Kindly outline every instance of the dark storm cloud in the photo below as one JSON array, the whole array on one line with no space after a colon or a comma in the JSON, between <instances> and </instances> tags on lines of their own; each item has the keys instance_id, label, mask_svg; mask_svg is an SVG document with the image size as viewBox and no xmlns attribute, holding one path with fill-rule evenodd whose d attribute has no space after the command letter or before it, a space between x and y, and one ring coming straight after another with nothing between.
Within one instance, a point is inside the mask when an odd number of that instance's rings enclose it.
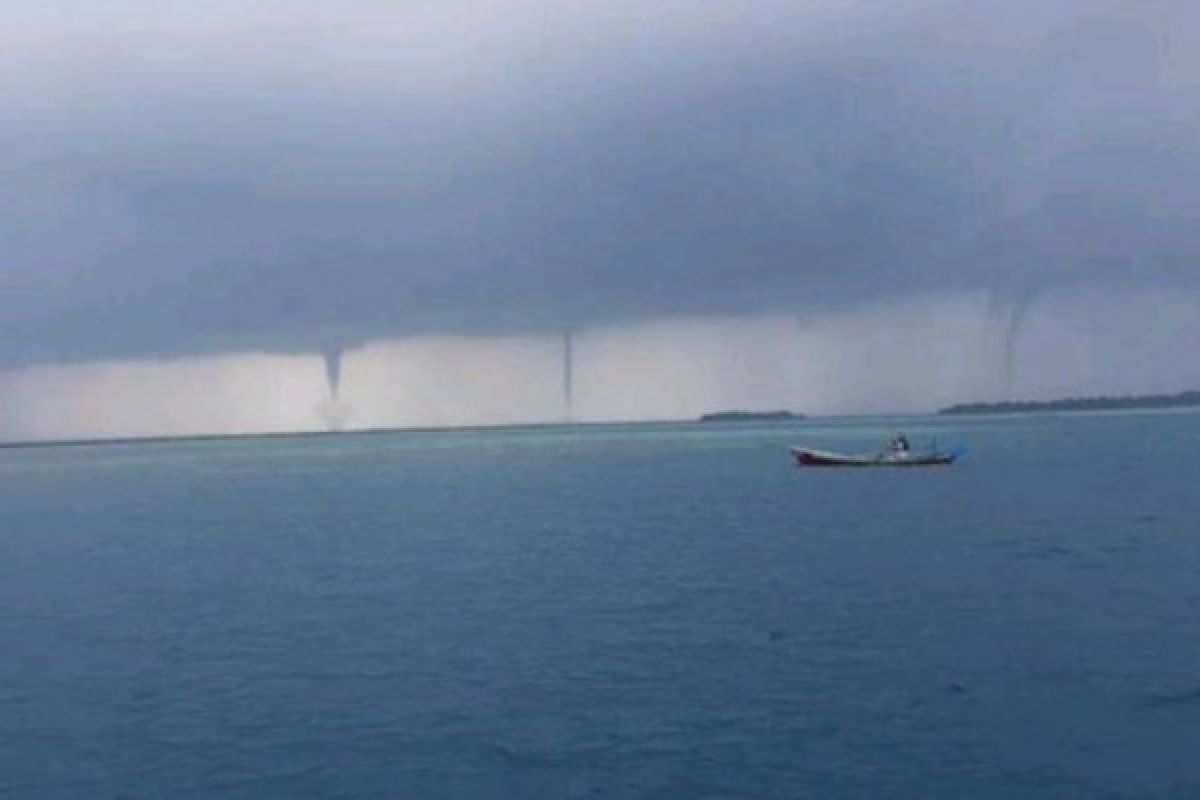
<instances>
[{"instance_id":1,"label":"dark storm cloud","mask_svg":"<svg viewBox=\"0 0 1200 800\"><path fill-rule=\"evenodd\" d=\"M13 363L262 348L332 350L372 337L417 332L559 331L566 327L677 314L829 309L914 291L980 289L1019 299L1043 287L1077 284L1191 284L1198 276L1200 171L1198 69L1187 53L1200 17L1188 2L928 2L813 5L764 1L736 5L711 3L539 3L351 4L332 17L290 3L249 16L233 7L160 18L152 6L117 4L114 19L59 16L26 21L31 32L4 64L0 207L0 361Z\"/></svg>"}]
</instances>

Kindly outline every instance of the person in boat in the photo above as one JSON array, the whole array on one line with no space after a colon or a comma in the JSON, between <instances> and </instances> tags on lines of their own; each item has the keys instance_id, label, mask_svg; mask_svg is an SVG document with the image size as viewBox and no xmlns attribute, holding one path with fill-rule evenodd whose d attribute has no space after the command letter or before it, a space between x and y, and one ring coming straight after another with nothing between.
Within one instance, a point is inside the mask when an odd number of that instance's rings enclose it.
<instances>
[{"instance_id":1,"label":"person in boat","mask_svg":"<svg viewBox=\"0 0 1200 800\"><path fill-rule=\"evenodd\" d=\"M901 433L893 439L889 445L889 450L894 454L908 454L911 450L909 441L905 435Z\"/></svg>"}]
</instances>

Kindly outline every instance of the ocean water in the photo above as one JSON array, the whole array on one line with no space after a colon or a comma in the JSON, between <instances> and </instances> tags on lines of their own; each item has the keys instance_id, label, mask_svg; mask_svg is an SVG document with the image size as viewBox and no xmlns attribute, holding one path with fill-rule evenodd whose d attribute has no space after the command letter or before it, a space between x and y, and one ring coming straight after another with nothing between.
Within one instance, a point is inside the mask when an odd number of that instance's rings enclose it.
<instances>
[{"instance_id":1,"label":"ocean water","mask_svg":"<svg viewBox=\"0 0 1200 800\"><path fill-rule=\"evenodd\" d=\"M221 441L0 451L0 798L684 798L1197 798L1200 780L1200 414L1165 413L1092 416L825 421L773 424L628 426ZM941 470L804 471L791 466L786 448L798 443L848 450L870 449L901 428L918 444L930 438L971 447L963 463Z\"/></svg>"}]
</instances>

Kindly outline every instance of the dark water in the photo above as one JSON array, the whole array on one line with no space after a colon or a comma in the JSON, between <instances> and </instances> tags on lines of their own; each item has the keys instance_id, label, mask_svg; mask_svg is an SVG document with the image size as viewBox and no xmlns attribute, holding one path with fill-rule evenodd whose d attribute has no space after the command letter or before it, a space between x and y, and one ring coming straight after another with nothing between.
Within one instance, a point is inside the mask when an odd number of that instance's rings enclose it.
<instances>
[{"instance_id":1,"label":"dark water","mask_svg":"<svg viewBox=\"0 0 1200 800\"><path fill-rule=\"evenodd\" d=\"M798 442L859 450L886 438L899 422L392 435L11 451L0 453L0 796L18 798L1090 798L1196 798L1200 788L1200 414L1145 415L903 422L910 438L965 442L972 454L949 471L803 472L790 467L785 447Z\"/></svg>"}]
</instances>

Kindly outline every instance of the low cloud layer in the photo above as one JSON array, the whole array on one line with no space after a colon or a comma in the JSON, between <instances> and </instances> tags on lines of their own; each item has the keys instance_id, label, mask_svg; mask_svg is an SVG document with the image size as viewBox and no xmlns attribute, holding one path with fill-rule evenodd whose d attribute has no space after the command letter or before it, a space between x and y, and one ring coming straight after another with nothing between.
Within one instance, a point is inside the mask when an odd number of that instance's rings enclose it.
<instances>
[{"instance_id":1,"label":"low cloud layer","mask_svg":"<svg viewBox=\"0 0 1200 800\"><path fill-rule=\"evenodd\" d=\"M562 339L549 336L480 337L432 336L380 341L347 351L343 359L342 389L336 402L329 398L321 356L274 356L265 354L36 367L0 374L0 440L207 433L542 422L570 417L579 421L692 418L712 410L786 408L811 413L926 411L958 401L1011 396L1029 398L1149 391L1171 392L1200 385L1200 369L1193 356L1200 348L1200 293L1152 290L1119 292L1048 292L1029 308L1025 329L1015 342L1020 368L1011 387L1003 379L1005 321L994 314L987 293L937 294L888 301L846 313L815 316L799 321L791 315L680 319L582 330L574 336L574 385L569 408L562 391Z\"/></svg>"},{"instance_id":2,"label":"low cloud layer","mask_svg":"<svg viewBox=\"0 0 1200 800\"><path fill-rule=\"evenodd\" d=\"M255 352L318 353L400 336L555 335L561 331L720 315L796 315L816 326L823 315L860 312L924 293L984 292L999 311L1046 291L1191 289L1200 283L1200 178L1199 9L1187 0L1028 0L849 2L542 2L171 4L123 0L84 7L63 0L13 12L0 36L0 241L0 366Z\"/></svg>"}]
</instances>

